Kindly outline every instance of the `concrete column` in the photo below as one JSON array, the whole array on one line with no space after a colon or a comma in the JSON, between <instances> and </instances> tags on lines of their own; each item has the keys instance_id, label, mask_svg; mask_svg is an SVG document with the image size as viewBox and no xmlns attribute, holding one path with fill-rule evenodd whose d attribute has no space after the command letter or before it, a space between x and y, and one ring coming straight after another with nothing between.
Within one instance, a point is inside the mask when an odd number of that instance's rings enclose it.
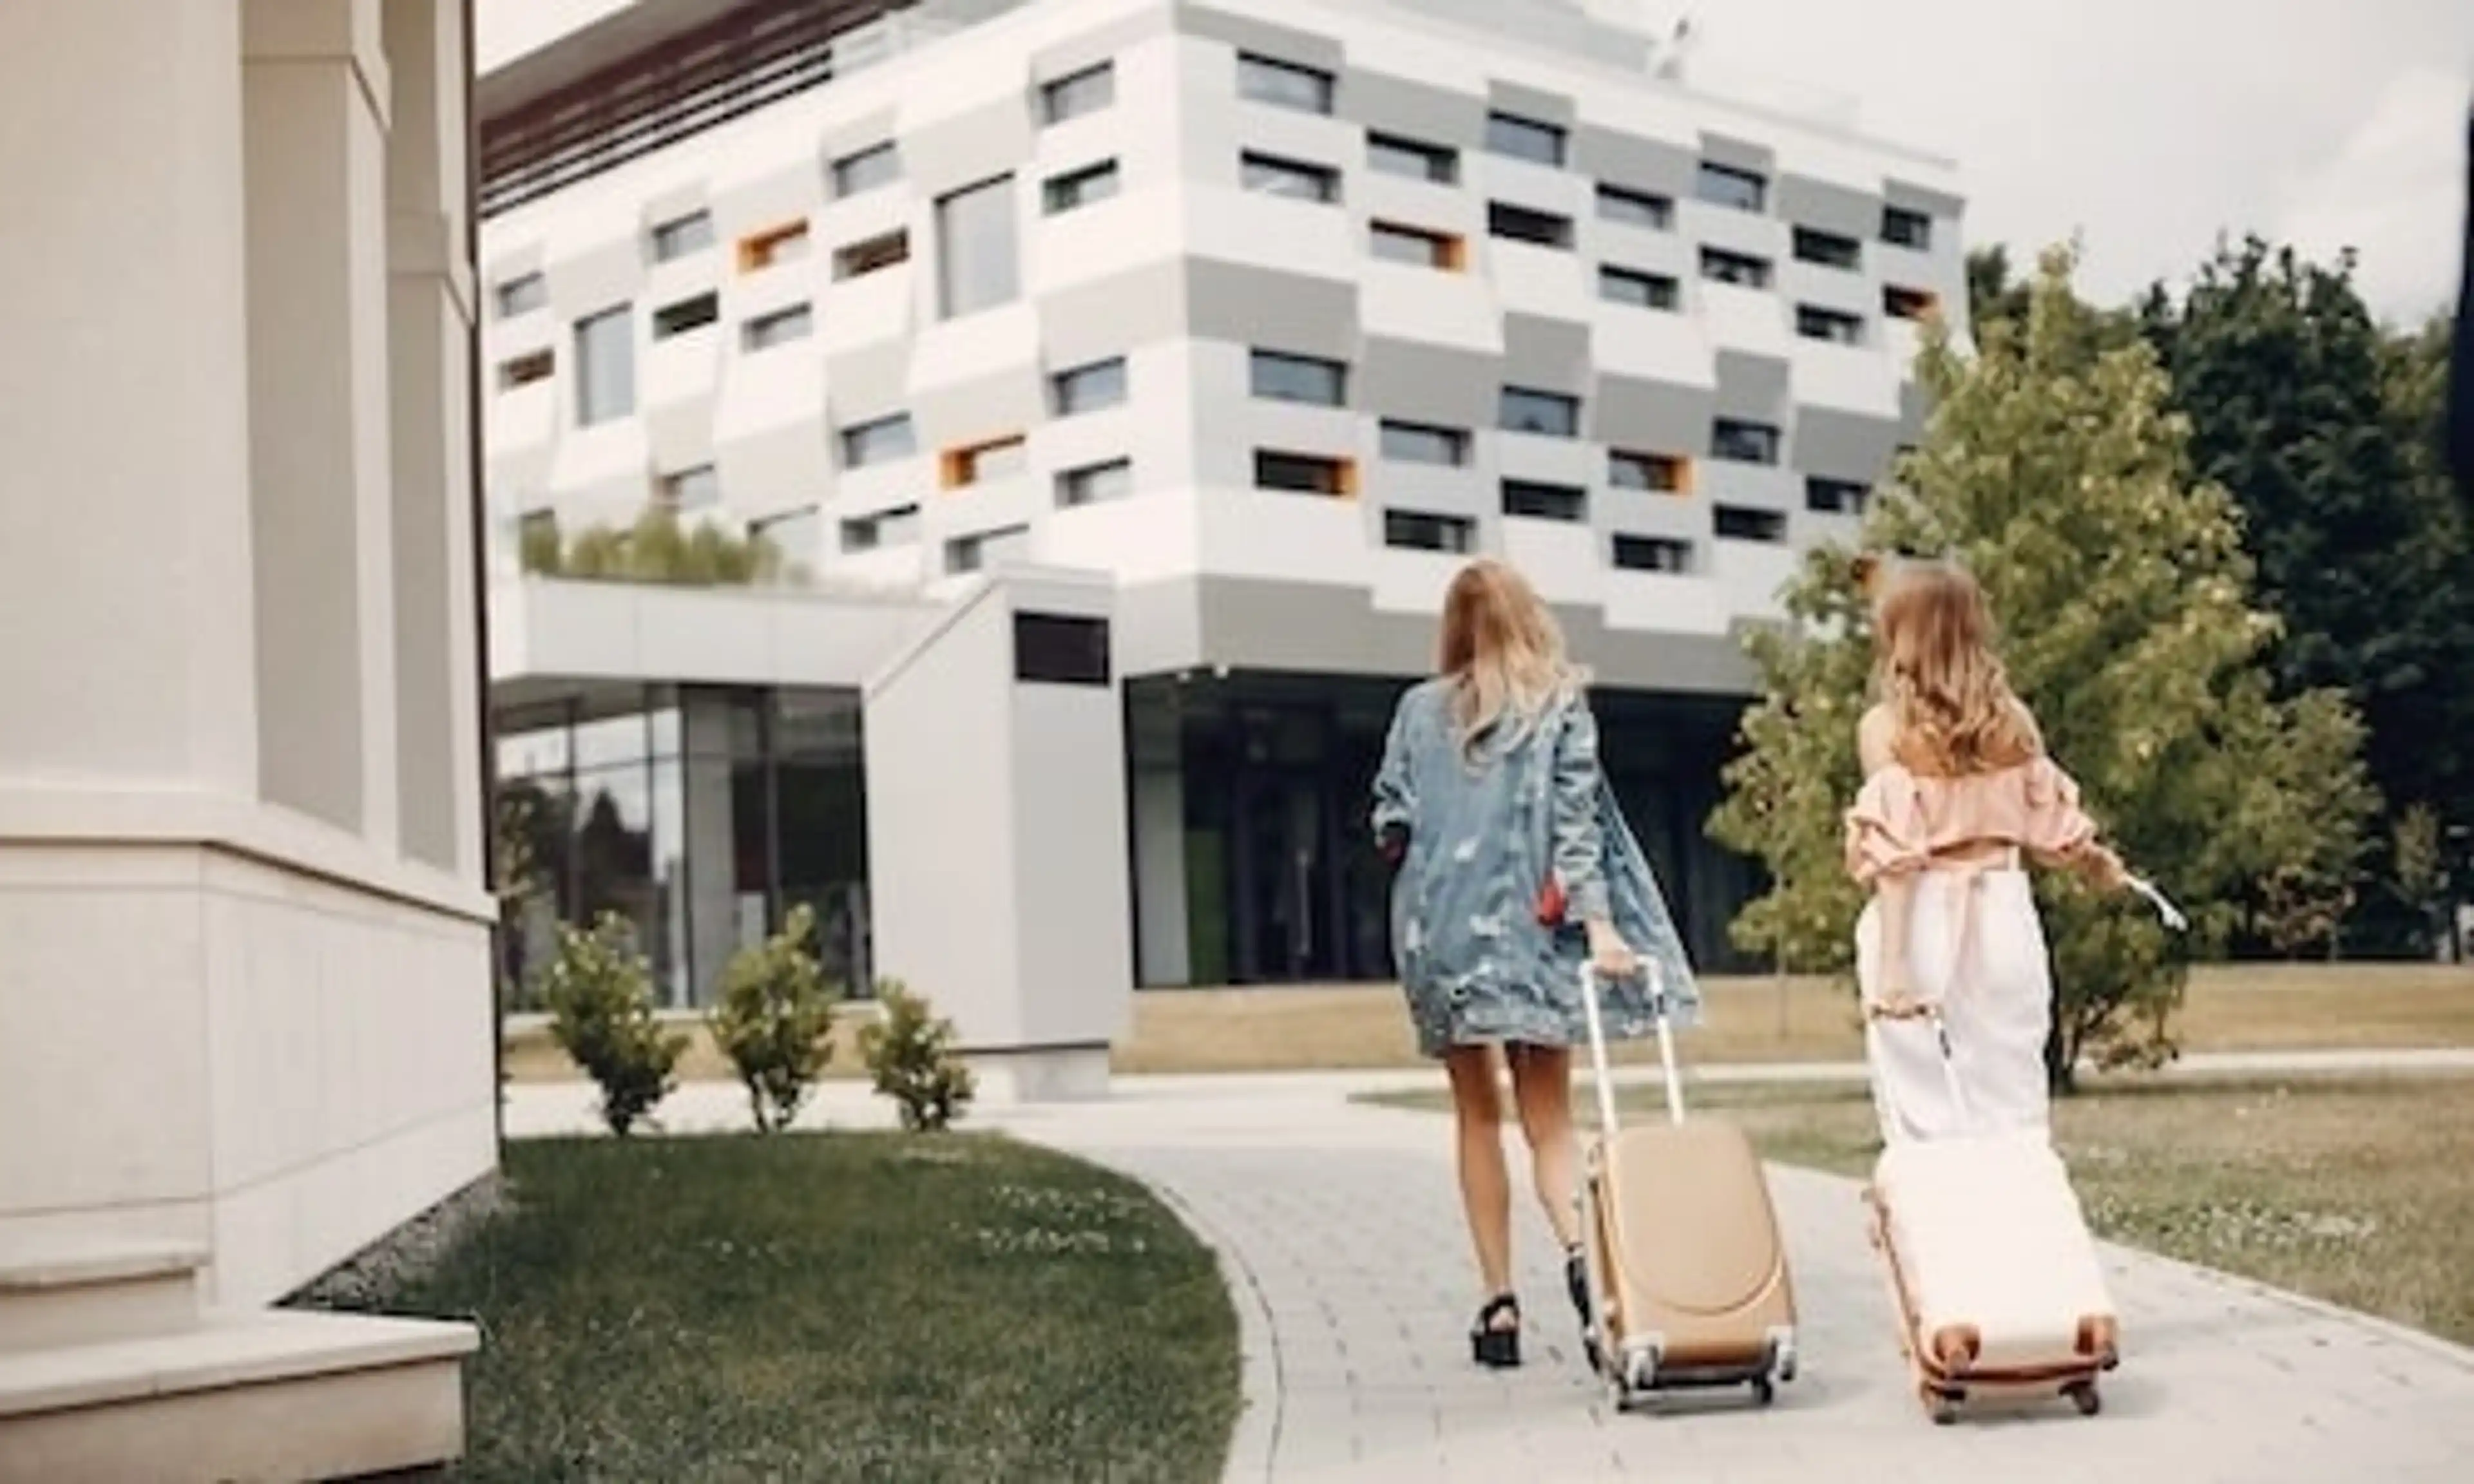
<instances>
[{"instance_id":1,"label":"concrete column","mask_svg":"<svg viewBox=\"0 0 2474 1484\"><path fill-rule=\"evenodd\" d=\"M390 82L381 43L379 0L244 0L242 12L248 265L249 373L261 718L272 744L260 753L262 796L361 835L383 855L395 854L399 822L387 343L386 140Z\"/></svg>"},{"instance_id":2,"label":"concrete column","mask_svg":"<svg viewBox=\"0 0 2474 1484\"><path fill-rule=\"evenodd\" d=\"M687 867L685 942L693 975L689 993L695 1003L709 1003L717 991L724 966L741 945L736 880L738 849L734 809L729 702L716 694L691 692L682 697L682 759L683 830Z\"/></svg>"},{"instance_id":3,"label":"concrete column","mask_svg":"<svg viewBox=\"0 0 2474 1484\"><path fill-rule=\"evenodd\" d=\"M0 425L8 453L0 480L0 585L12 620L0 626L0 843L20 832L9 819L42 810L64 790L255 797L258 763L251 571L240 87L237 0L85 0L0 6L0 57L16 60L0 91L0 170L11 226L0 237Z\"/></svg>"},{"instance_id":4,"label":"concrete column","mask_svg":"<svg viewBox=\"0 0 2474 1484\"><path fill-rule=\"evenodd\" d=\"M464 0L383 0L383 39L393 105L386 153L393 588L399 810L403 852L473 882L481 876L485 805L480 797L479 743L471 445L471 331L475 319L474 277L468 257Z\"/></svg>"},{"instance_id":5,"label":"concrete column","mask_svg":"<svg viewBox=\"0 0 2474 1484\"><path fill-rule=\"evenodd\" d=\"M1140 766L1133 775L1133 822L1140 969L1137 982L1146 987L1184 986L1191 983L1185 850L1186 846L1182 774L1176 766Z\"/></svg>"}]
</instances>

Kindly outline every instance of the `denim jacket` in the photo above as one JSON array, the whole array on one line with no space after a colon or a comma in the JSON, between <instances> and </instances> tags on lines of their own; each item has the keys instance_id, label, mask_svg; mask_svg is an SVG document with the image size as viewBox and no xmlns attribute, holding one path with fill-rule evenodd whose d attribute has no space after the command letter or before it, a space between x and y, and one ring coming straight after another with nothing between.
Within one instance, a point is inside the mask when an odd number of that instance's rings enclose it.
<instances>
[{"instance_id":1,"label":"denim jacket","mask_svg":"<svg viewBox=\"0 0 2474 1484\"><path fill-rule=\"evenodd\" d=\"M1414 687L1398 703L1373 789L1372 828L1406 830L1407 844L1393 889L1394 945L1421 1047L1430 1056L1453 1044L1515 1041L1546 1045L1573 1045L1586 1038L1577 974L1588 954L1583 922L1604 914L1663 986L1672 1024L1689 1023L1699 1003L1689 966L1652 873L1598 765L1596 725L1583 695L1567 692L1534 718L1498 723L1465 757L1450 710L1448 682L1436 679ZM1648 1034L1654 1027L1648 978L1600 987L1606 1032L1613 1040ZM1567 901L1564 925L1549 929L1537 922L1538 898L1551 870Z\"/></svg>"}]
</instances>

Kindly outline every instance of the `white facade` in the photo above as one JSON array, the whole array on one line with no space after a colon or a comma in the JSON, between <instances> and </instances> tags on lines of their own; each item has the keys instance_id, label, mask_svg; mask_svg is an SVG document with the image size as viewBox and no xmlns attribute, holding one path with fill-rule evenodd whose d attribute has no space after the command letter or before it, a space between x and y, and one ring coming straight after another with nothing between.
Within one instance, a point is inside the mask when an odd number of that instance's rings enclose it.
<instances>
[{"instance_id":1,"label":"white facade","mask_svg":"<svg viewBox=\"0 0 2474 1484\"><path fill-rule=\"evenodd\" d=\"M825 577L922 584L1007 559L1114 574L1129 674L1212 663L1376 674L1400 669L1463 549L1509 556L1562 608L1604 675L1638 684L1724 691L1742 684L1730 629L1765 612L1800 544L1853 526L1833 506L1876 480L1919 416L1905 373L1921 302L1964 313L1958 199L1949 165L1814 123L1700 96L1650 76L1646 39L1548 0L1419 7L1343 0L1046 0L915 7L874 19L834 45L835 79L494 214L484 223L485 363L490 495L498 517L623 522L685 475L691 511L770 530ZM1570 435L1507 429L1505 390L1538 392ZM1338 380L1336 406L1257 395L1256 353L1298 358L1270 369L1295 395ZM563 45L535 18L495 39L510 65ZM572 7L575 24L628 18L607 3ZM1721 448L1767 443L1760 462L1722 458Z\"/></svg>"}]
</instances>

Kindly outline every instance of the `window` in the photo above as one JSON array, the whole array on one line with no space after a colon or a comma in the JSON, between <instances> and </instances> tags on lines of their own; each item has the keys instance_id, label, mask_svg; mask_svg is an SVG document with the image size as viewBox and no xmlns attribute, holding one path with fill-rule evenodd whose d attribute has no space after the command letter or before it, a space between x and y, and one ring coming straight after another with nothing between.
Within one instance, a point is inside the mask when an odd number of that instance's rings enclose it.
<instances>
[{"instance_id":1,"label":"window","mask_svg":"<svg viewBox=\"0 0 2474 1484\"><path fill-rule=\"evenodd\" d=\"M655 225L651 231L652 251L655 262L667 262L711 248L715 239L713 224L709 211L700 210Z\"/></svg>"},{"instance_id":2,"label":"window","mask_svg":"<svg viewBox=\"0 0 2474 1484\"><path fill-rule=\"evenodd\" d=\"M1467 250L1463 239L1455 235L1378 222L1370 227L1370 247L1373 256L1387 261L1456 272L1465 269Z\"/></svg>"},{"instance_id":3,"label":"window","mask_svg":"<svg viewBox=\"0 0 2474 1484\"><path fill-rule=\"evenodd\" d=\"M510 359L501 364L498 371L498 383L501 390L509 390L546 379L554 372L553 352L546 347Z\"/></svg>"},{"instance_id":4,"label":"window","mask_svg":"<svg viewBox=\"0 0 2474 1484\"><path fill-rule=\"evenodd\" d=\"M747 321L742 327L742 346L745 352L754 353L808 338L813 330L813 316L810 306L803 303L775 311Z\"/></svg>"},{"instance_id":5,"label":"window","mask_svg":"<svg viewBox=\"0 0 2474 1484\"><path fill-rule=\"evenodd\" d=\"M1257 450L1254 455L1254 485L1262 490L1344 497L1355 494L1355 471L1350 462L1340 458Z\"/></svg>"},{"instance_id":6,"label":"window","mask_svg":"<svg viewBox=\"0 0 2474 1484\"><path fill-rule=\"evenodd\" d=\"M1368 163L1373 170L1443 184L1456 184L1458 177L1458 153L1451 148L1428 144L1394 135L1370 134L1368 141Z\"/></svg>"},{"instance_id":7,"label":"window","mask_svg":"<svg viewBox=\"0 0 2474 1484\"><path fill-rule=\"evenodd\" d=\"M1616 534L1613 540L1613 562L1615 566L1626 570L1684 574L1692 570L1692 546L1687 540Z\"/></svg>"},{"instance_id":8,"label":"window","mask_svg":"<svg viewBox=\"0 0 2474 1484\"><path fill-rule=\"evenodd\" d=\"M940 483L947 491L967 488L985 480L1005 477L1022 472L1027 466L1026 444L1023 436L1016 434L959 448L946 450L940 458Z\"/></svg>"},{"instance_id":9,"label":"window","mask_svg":"<svg viewBox=\"0 0 2474 1484\"><path fill-rule=\"evenodd\" d=\"M1346 367L1340 362L1258 350L1250 352L1250 390L1254 397L1338 407L1346 402Z\"/></svg>"},{"instance_id":10,"label":"window","mask_svg":"<svg viewBox=\"0 0 2474 1484\"><path fill-rule=\"evenodd\" d=\"M936 208L939 234L940 307L943 318L956 318L1011 301L1018 294L1018 269L1011 176L1005 176L939 199Z\"/></svg>"},{"instance_id":11,"label":"window","mask_svg":"<svg viewBox=\"0 0 2474 1484\"><path fill-rule=\"evenodd\" d=\"M912 425L906 413L844 428L841 435L844 467L853 469L910 457L916 452Z\"/></svg>"},{"instance_id":12,"label":"window","mask_svg":"<svg viewBox=\"0 0 2474 1484\"><path fill-rule=\"evenodd\" d=\"M1053 399L1056 416L1065 417L1116 406L1126 402L1128 393L1128 364L1122 356L1058 371L1052 378Z\"/></svg>"},{"instance_id":13,"label":"window","mask_svg":"<svg viewBox=\"0 0 2474 1484\"><path fill-rule=\"evenodd\" d=\"M1384 539L1387 547L1464 555L1470 551L1474 543L1474 522L1466 517L1402 511L1386 511L1384 520Z\"/></svg>"},{"instance_id":14,"label":"window","mask_svg":"<svg viewBox=\"0 0 2474 1484\"><path fill-rule=\"evenodd\" d=\"M1105 619L1019 611L1014 618L1015 679L1020 682L1107 686L1112 676L1109 625Z\"/></svg>"},{"instance_id":15,"label":"window","mask_svg":"<svg viewBox=\"0 0 2474 1484\"><path fill-rule=\"evenodd\" d=\"M1580 407L1578 398L1570 395L1517 388L1505 388L1500 396L1500 424L1505 430L1564 438L1577 438Z\"/></svg>"},{"instance_id":16,"label":"window","mask_svg":"<svg viewBox=\"0 0 2474 1484\"><path fill-rule=\"evenodd\" d=\"M546 547L554 554L560 540L558 517L554 509L541 508L524 512L518 519L520 548L527 552Z\"/></svg>"},{"instance_id":17,"label":"window","mask_svg":"<svg viewBox=\"0 0 2474 1484\"><path fill-rule=\"evenodd\" d=\"M1029 527L1018 524L950 539L946 546L946 567L949 574L965 574L1018 560L1028 551Z\"/></svg>"},{"instance_id":18,"label":"window","mask_svg":"<svg viewBox=\"0 0 2474 1484\"><path fill-rule=\"evenodd\" d=\"M1719 539L1783 544L1786 540L1787 521L1785 515L1777 512L1744 507L1721 505L1713 509L1715 534Z\"/></svg>"},{"instance_id":19,"label":"window","mask_svg":"<svg viewBox=\"0 0 2474 1484\"><path fill-rule=\"evenodd\" d=\"M1601 183L1596 188L1597 211L1602 219L1632 226L1660 230L1671 229L1673 217L1673 202L1668 198Z\"/></svg>"},{"instance_id":20,"label":"window","mask_svg":"<svg viewBox=\"0 0 2474 1484\"><path fill-rule=\"evenodd\" d=\"M1107 108L1114 101L1114 76L1112 63L1103 62L1045 84L1041 91L1042 117L1047 124L1054 125Z\"/></svg>"},{"instance_id":21,"label":"window","mask_svg":"<svg viewBox=\"0 0 2474 1484\"><path fill-rule=\"evenodd\" d=\"M1332 168L1249 152L1241 156L1241 180L1245 190L1284 198L1328 203L1340 200L1340 173Z\"/></svg>"},{"instance_id":22,"label":"window","mask_svg":"<svg viewBox=\"0 0 2474 1484\"><path fill-rule=\"evenodd\" d=\"M1713 457L1739 463L1775 465L1779 462L1782 434L1776 426L1722 418L1714 420L1710 451Z\"/></svg>"},{"instance_id":23,"label":"window","mask_svg":"<svg viewBox=\"0 0 2474 1484\"><path fill-rule=\"evenodd\" d=\"M1669 276L1605 266L1599 271L1600 297L1612 301L1659 310L1675 310L1680 303L1680 284Z\"/></svg>"},{"instance_id":24,"label":"window","mask_svg":"<svg viewBox=\"0 0 2474 1484\"><path fill-rule=\"evenodd\" d=\"M1540 164L1560 168L1565 161L1566 131L1557 126L1506 113L1494 112L1489 115L1486 128L1486 145L1490 152Z\"/></svg>"},{"instance_id":25,"label":"window","mask_svg":"<svg viewBox=\"0 0 2474 1484\"><path fill-rule=\"evenodd\" d=\"M803 218L741 239L738 247L738 263L740 274L753 273L804 257L809 249L809 227Z\"/></svg>"},{"instance_id":26,"label":"window","mask_svg":"<svg viewBox=\"0 0 2474 1484\"><path fill-rule=\"evenodd\" d=\"M887 141L834 161L831 172L837 197L847 197L894 182L902 177L900 159L894 143Z\"/></svg>"},{"instance_id":27,"label":"window","mask_svg":"<svg viewBox=\"0 0 2474 1484\"><path fill-rule=\"evenodd\" d=\"M663 476L660 489L660 502L672 510L683 513L713 507L720 501L720 491L716 467L711 464L706 464Z\"/></svg>"},{"instance_id":28,"label":"window","mask_svg":"<svg viewBox=\"0 0 2474 1484\"><path fill-rule=\"evenodd\" d=\"M752 538L761 539L778 551L795 560L816 553L820 539L819 516L815 508L808 507L750 522L749 533Z\"/></svg>"},{"instance_id":29,"label":"window","mask_svg":"<svg viewBox=\"0 0 2474 1484\"><path fill-rule=\"evenodd\" d=\"M1114 197L1119 192L1120 175L1116 160L1109 160L1048 180L1043 186L1044 207L1049 215L1060 214Z\"/></svg>"},{"instance_id":30,"label":"window","mask_svg":"<svg viewBox=\"0 0 2474 1484\"><path fill-rule=\"evenodd\" d=\"M1056 502L1062 508L1077 508L1124 498L1130 494L1132 489L1130 462L1124 458L1064 470L1056 478Z\"/></svg>"},{"instance_id":31,"label":"window","mask_svg":"<svg viewBox=\"0 0 2474 1484\"><path fill-rule=\"evenodd\" d=\"M1560 249L1569 250L1573 243L1573 225L1569 218L1499 203L1489 203L1489 229L1492 236Z\"/></svg>"},{"instance_id":32,"label":"window","mask_svg":"<svg viewBox=\"0 0 2474 1484\"><path fill-rule=\"evenodd\" d=\"M1881 234L1883 240L1899 246L1921 251L1929 249L1932 235L1932 218L1928 214L1895 206L1886 206L1883 213Z\"/></svg>"},{"instance_id":33,"label":"window","mask_svg":"<svg viewBox=\"0 0 2474 1484\"><path fill-rule=\"evenodd\" d=\"M1767 289L1771 283L1772 266L1768 260L1705 246L1700 252L1701 275L1708 279L1753 289Z\"/></svg>"},{"instance_id":34,"label":"window","mask_svg":"<svg viewBox=\"0 0 2474 1484\"><path fill-rule=\"evenodd\" d=\"M632 414L635 406L634 340L631 305L623 304L578 322L574 327L578 426L589 426Z\"/></svg>"},{"instance_id":35,"label":"window","mask_svg":"<svg viewBox=\"0 0 2474 1484\"><path fill-rule=\"evenodd\" d=\"M541 273L533 272L500 283L495 290L496 316L502 320L517 317L545 307L547 302L546 280Z\"/></svg>"},{"instance_id":36,"label":"window","mask_svg":"<svg viewBox=\"0 0 2474 1484\"><path fill-rule=\"evenodd\" d=\"M1818 477L1808 477L1806 482L1806 503L1808 510L1826 514L1861 515L1869 503L1870 490L1864 483Z\"/></svg>"},{"instance_id":37,"label":"window","mask_svg":"<svg viewBox=\"0 0 2474 1484\"><path fill-rule=\"evenodd\" d=\"M1322 114L1333 112L1335 80L1328 72L1242 53L1238 59L1238 90L1241 96L1252 101Z\"/></svg>"},{"instance_id":38,"label":"window","mask_svg":"<svg viewBox=\"0 0 2474 1484\"><path fill-rule=\"evenodd\" d=\"M1793 255L1799 261L1850 271L1859 270L1861 263L1861 244L1854 239L1813 228L1798 227L1793 230Z\"/></svg>"},{"instance_id":39,"label":"window","mask_svg":"<svg viewBox=\"0 0 2474 1484\"><path fill-rule=\"evenodd\" d=\"M1883 311L1892 318L1906 320L1918 320L1932 312L1937 306L1937 298L1929 292L1894 286L1886 286L1883 293Z\"/></svg>"},{"instance_id":40,"label":"window","mask_svg":"<svg viewBox=\"0 0 2474 1484\"><path fill-rule=\"evenodd\" d=\"M1658 492L1687 493L1690 486L1688 460L1673 455L1618 451L1609 454L1609 483L1613 489Z\"/></svg>"},{"instance_id":41,"label":"window","mask_svg":"<svg viewBox=\"0 0 2474 1484\"><path fill-rule=\"evenodd\" d=\"M1581 488L1530 481L1505 480L1501 487L1502 511L1507 515L1572 522L1585 520L1587 508L1586 493Z\"/></svg>"},{"instance_id":42,"label":"window","mask_svg":"<svg viewBox=\"0 0 2474 1484\"><path fill-rule=\"evenodd\" d=\"M1724 207L1756 213L1765 211L1767 180L1759 174L1704 160L1699 166L1696 178L1696 194L1702 201Z\"/></svg>"},{"instance_id":43,"label":"window","mask_svg":"<svg viewBox=\"0 0 2474 1484\"><path fill-rule=\"evenodd\" d=\"M652 339L660 341L710 325L717 319L718 307L716 293L706 293L658 309L653 318Z\"/></svg>"},{"instance_id":44,"label":"window","mask_svg":"<svg viewBox=\"0 0 2474 1484\"><path fill-rule=\"evenodd\" d=\"M1467 464L1470 443L1469 435L1464 430L1407 422L1385 420L1379 426L1380 450L1385 459L1399 462L1456 467Z\"/></svg>"},{"instance_id":45,"label":"window","mask_svg":"<svg viewBox=\"0 0 2474 1484\"><path fill-rule=\"evenodd\" d=\"M909 261L908 230L898 228L838 249L835 256L835 275L837 280L848 280Z\"/></svg>"},{"instance_id":46,"label":"window","mask_svg":"<svg viewBox=\"0 0 2474 1484\"><path fill-rule=\"evenodd\" d=\"M1862 320L1857 316L1810 305L1800 305L1797 309L1797 332L1801 337L1849 346L1856 346L1862 343Z\"/></svg>"},{"instance_id":47,"label":"window","mask_svg":"<svg viewBox=\"0 0 2474 1484\"><path fill-rule=\"evenodd\" d=\"M910 503L869 515L846 519L841 523L840 538L843 551L856 554L913 542L919 539L919 506Z\"/></svg>"}]
</instances>

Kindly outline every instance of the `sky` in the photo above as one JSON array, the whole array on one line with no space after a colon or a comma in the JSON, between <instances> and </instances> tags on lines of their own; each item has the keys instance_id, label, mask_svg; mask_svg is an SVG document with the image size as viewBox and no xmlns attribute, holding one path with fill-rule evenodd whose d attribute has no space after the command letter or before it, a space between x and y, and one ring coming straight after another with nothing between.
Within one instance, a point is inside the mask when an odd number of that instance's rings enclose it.
<instances>
[{"instance_id":1,"label":"sky","mask_svg":"<svg viewBox=\"0 0 2474 1484\"><path fill-rule=\"evenodd\" d=\"M2080 290L2099 302L2124 299L2156 278L2183 282L2222 234L2255 230L2326 257L2350 245L2361 253L2357 280L2375 311L2396 323L2416 322L2447 305L2456 289L2466 199L2466 113L2474 99L2474 0L1670 0L1642 8L1656 23L1689 14L1710 73L1753 71L1854 96L1863 131L1957 160L1969 198L1966 235L1972 244L2003 242L2023 267L2043 244L2081 237Z\"/></svg>"}]
</instances>

